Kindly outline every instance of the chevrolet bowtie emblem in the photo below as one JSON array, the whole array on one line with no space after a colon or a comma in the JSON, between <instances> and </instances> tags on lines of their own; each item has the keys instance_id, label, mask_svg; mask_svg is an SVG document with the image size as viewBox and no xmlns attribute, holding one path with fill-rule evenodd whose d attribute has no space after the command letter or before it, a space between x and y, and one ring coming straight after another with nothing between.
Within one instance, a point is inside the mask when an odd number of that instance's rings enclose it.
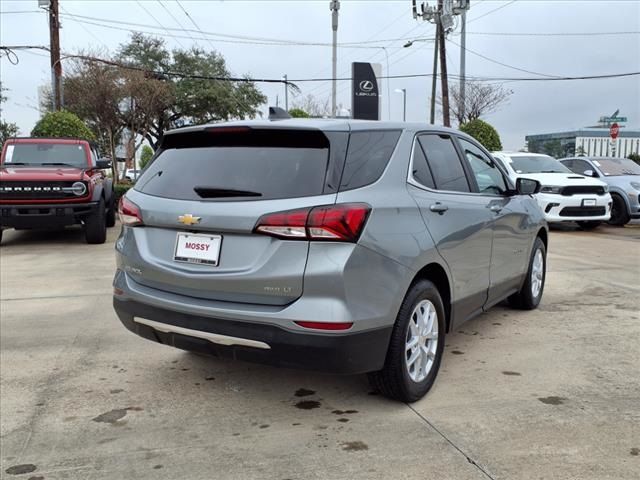
<instances>
[{"instance_id":1,"label":"chevrolet bowtie emblem","mask_svg":"<svg viewBox=\"0 0 640 480\"><path fill-rule=\"evenodd\" d=\"M186 225L194 225L199 223L201 219L201 217L194 216L190 214L186 214L178 217L178 221Z\"/></svg>"}]
</instances>

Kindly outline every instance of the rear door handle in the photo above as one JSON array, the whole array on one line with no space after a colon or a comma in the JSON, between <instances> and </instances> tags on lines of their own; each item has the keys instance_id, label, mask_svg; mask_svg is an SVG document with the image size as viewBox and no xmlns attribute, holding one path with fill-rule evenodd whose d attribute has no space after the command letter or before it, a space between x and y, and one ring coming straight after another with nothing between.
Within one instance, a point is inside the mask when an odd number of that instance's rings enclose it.
<instances>
[{"instance_id":1,"label":"rear door handle","mask_svg":"<svg viewBox=\"0 0 640 480\"><path fill-rule=\"evenodd\" d=\"M499 205L492 205L490 208L491 211L495 213L499 213L502 211L503 207Z\"/></svg>"},{"instance_id":2,"label":"rear door handle","mask_svg":"<svg viewBox=\"0 0 640 480\"><path fill-rule=\"evenodd\" d=\"M438 202L439 203L431 204L429 208L431 212L433 212L437 213L441 215L445 213L448 209L448 206L445 205Z\"/></svg>"}]
</instances>

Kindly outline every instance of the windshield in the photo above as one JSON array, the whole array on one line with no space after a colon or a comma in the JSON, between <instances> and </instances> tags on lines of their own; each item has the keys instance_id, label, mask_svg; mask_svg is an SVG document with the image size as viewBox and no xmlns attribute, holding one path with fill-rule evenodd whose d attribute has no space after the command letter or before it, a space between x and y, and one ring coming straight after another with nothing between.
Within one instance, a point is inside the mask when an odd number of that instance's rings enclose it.
<instances>
[{"instance_id":1,"label":"windshield","mask_svg":"<svg viewBox=\"0 0 640 480\"><path fill-rule=\"evenodd\" d=\"M41 166L52 165L63 166L67 165L80 168L84 168L88 166L86 153L83 145L73 144L43 143L18 143L16 144L8 145L3 163L6 166Z\"/></svg>"},{"instance_id":2,"label":"windshield","mask_svg":"<svg viewBox=\"0 0 640 480\"><path fill-rule=\"evenodd\" d=\"M571 173L571 171L557 160L549 156L511 156L511 166L517 174L526 173Z\"/></svg>"},{"instance_id":3,"label":"windshield","mask_svg":"<svg viewBox=\"0 0 640 480\"><path fill-rule=\"evenodd\" d=\"M625 158L601 158L596 160L592 160L595 165L600 169L605 176L640 175L640 165L629 159Z\"/></svg>"}]
</instances>

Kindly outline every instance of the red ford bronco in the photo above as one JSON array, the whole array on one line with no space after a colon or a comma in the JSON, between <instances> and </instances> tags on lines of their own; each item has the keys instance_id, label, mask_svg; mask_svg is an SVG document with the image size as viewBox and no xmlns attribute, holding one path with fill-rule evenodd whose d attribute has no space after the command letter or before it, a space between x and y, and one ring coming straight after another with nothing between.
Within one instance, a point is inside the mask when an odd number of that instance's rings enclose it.
<instances>
[{"instance_id":1,"label":"red ford bronco","mask_svg":"<svg viewBox=\"0 0 640 480\"><path fill-rule=\"evenodd\" d=\"M23 229L58 228L76 224L83 224L87 243L94 244L104 243L106 239L106 228L115 225L116 206L112 180L106 176L103 170L111 167L110 161L98 159L96 147L85 140L54 138L13 138L5 142L0 159L0 242L3 230L8 228Z\"/></svg>"}]
</instances>

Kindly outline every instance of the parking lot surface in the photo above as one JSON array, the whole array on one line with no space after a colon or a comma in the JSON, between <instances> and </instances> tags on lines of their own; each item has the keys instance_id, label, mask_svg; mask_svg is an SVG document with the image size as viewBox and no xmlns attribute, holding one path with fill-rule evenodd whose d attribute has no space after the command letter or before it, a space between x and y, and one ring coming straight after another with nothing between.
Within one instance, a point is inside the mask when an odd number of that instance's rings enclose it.
<instances>
[{"instance_id":1,"label":"parking lot surface","mask_svg":"<svg viewBox=\"0 0 640 480\"><path fill-rule=\"evenodd\" d=\"M1 478L43 479L427 479L638 479L640 468L640 224L620 228L605 227L589 233L566 227L551 231L547 284L540 309L526 313L499 306L448 335L442 368L434 388L423 400L411 405L393 402L371 392L364 376L344 377L274 368L199 356L146 341L125 330L111 308L111 284L114 268L113 244L120 228L112 228L106 245L85 245L80 229L61 232L6 232L0 250Z\"/></svg>"}]
</instances>

